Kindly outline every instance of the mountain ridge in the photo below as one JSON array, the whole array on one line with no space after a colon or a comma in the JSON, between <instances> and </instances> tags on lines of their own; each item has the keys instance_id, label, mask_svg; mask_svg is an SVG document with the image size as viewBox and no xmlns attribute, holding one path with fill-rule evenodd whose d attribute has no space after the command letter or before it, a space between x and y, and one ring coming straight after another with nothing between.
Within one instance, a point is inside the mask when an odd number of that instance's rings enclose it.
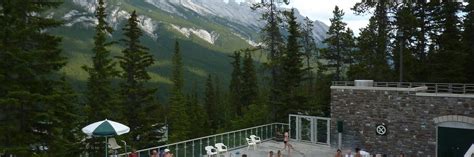
<instances>
[{"instance_id":1,"label":"mountain ridge","mask_svg":"<svg viewBox=\"0 0 474 157\"><path fill-rule=\"evenodd\" d=\"M150 51L158 61L150 70L153 77L152 81L161 84L170 84L168 77L171 70L170 61L175 39L182 43L183 60L185 67L185 79L191 79L199 83L203 82L207 74L211 73L220 77L224 83L229 81L231 68L229 54L236 50L258 45L259 31L263 23L260 19L259 11L251 11L249 2L237 3L233 1L227 3L220 0L144 0L140 1L132 0L106 0L107 21L116 31L109 36L116 41L122 37L120 30L132 10L137 11L140 22L139 26L144 32L142 39L143 44L150 48ZM94 16L96 0L74 0L66 2L59 8L47 15L65 21L64 27L54 30L52 32L64 38L63 46L70 61L64 71L69 78L75 79L82 84L87 79L87 75L80 67L85 64L90 64L91 51L87 49L92 46L93 28L97 22ZM316 42L320 43L324 38L328 27L320 21L316 21L314 30ZM114 45L111 49L113 56L120 55L121 45ZM298 14L298 18L302 20L303 16ZM190 82L184 87L191 87Z\"/></svg>"}]
</instances>

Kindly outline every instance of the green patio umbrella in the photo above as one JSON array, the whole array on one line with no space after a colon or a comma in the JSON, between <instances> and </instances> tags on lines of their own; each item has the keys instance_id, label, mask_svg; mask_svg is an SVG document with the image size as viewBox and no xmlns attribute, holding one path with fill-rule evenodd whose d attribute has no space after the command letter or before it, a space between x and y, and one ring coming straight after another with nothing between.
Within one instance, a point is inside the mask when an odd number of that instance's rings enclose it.
<instances>
[{"instance_id":1,"label":"green patio umbrella","mask_svg":"<svg viewBox=\"0 0 474 157\"><path fill-rule=\"evenodd\" d=\"M93 123L81 129L86 134L90 136L101 137L105 137L105 153L106 157L107 157L107 149L108 147L107 138L111 136L121 135L129 132L130 128L120 123L105 119L105 120Z\"/></svg>"}]
</instances>

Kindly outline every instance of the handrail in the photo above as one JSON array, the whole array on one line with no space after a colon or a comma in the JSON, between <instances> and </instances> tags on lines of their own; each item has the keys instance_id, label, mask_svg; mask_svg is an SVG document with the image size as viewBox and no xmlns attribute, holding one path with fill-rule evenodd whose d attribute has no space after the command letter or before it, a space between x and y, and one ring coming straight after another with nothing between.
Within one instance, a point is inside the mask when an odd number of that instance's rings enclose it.
<instances>
[{"instance_id":1,"label":"handrail","mask_svg":"<svg viewBox=\"0 0 474 157\"><path fill-rule=\"evenodd\" d=\"M474 84L451 83L438 83L416 82L374 82L373 85L375 87L386 87L407 88L411 88L425 86L427 87L426 93L442 93L463 94L474 94ZM355 85L354 81L333 81L332 84L334 86L353 86Z\"/></svg>"},{"instance_id":2,"label":"handrail","mask_svg":"<svg viewBox=\"0 0 474 157\"><path fill-rule=\"evenodd\" d=\"M275 128L277 128L272 126L276 125L280 125L282 127L286 127L290 126L286 123L269 123L271 124L266 124L237 130L227 132L216 134L206 136L192 139L187 140L169 144L152 147L143 149L137 150L137 153L140 154L140 152L150 151L151 150L163 148L167 148L171 146L176 146L184 144L191 142L200 141L201 139L201 143L203 139L208 139L215 137L233 134L235 139L235 135L234 133L256 129L267 127ZM130 153L131 152L129 152L125 153L119 154L119 156L124 156ZM232 149L231 147L229 150ZM271 135L274 136L274 134Z\"/></svg>"}]
</instances>

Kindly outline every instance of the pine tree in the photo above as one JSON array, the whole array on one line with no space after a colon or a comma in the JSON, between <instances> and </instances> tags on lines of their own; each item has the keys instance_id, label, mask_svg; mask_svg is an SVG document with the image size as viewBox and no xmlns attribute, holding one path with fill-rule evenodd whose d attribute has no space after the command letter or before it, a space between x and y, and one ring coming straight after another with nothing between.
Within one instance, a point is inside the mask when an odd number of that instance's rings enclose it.
<instances>
[{"instance_id":1,"label":"pine tree","mask_svg":"<svg viewBox=\"0 0 474 157\"><path fill-rule=\"evenodd\" d=\"M64 152L75 152L69 148L76 137L70 130L61 130L76 127L71 124L63 124L70 120L75 122L79 121L74 115L81 111L66 107L72 105L75 99L70 99L70 91L63 91L61 87L65 81L58 78L57 72L66 64L65 57L61 55L60 43L62 39L43 31L60 26L60 21L39 16L46 11L57 7L62 3L55 1L31 1L1 0L0 5L0 56L0 111L1 115L0 122L0 150L8 157L10 153L14 156L32 156L36 154L42 154L41 150L31 151L31 145L44 144L52 150L57 151L59 155ZM53 152L47 151L48 155L57 155ZM54 108L59 105L62 108Z\"/></svg>"},{"instance_id":2,"label":"pine tree","mask_svg":"<svg viewBox=\"0 0 474 157\"><path fill-rule=\"evenodd\" d=\"M380 3L369 3L368 7L373 6L375 7L375 11L374 15L370 18L368 26L362 29L361 30L359 38L357 39L358 43L357 45L358 51L354 53L353 59L353 63L349 69L348 74L349 79L369 79L379 81L389 81L394 79L393 74L391 69L389 65L388 59L391 57L388 52L389 35L389 22L387 14L387 11L389 8L388 2L384 1L380 1ZM356 9L357 12L361 10Z\"/></svg>"},{"instance_id":3,"label":"pine tree","mask_svg":"<svg viewBox=\"0 0 474 157\"><path fill-rule=\"evenodd\" d=\"M205 109L208 117L207 117L209 125L210 125L210 131L211 133L217 129L216 127L218 122L216 118L218 118L216 116L217 112L216 107L217 106L216 101L215 88L214 88L212 76L209 74L206 81L205 87L204 106Z\"/></svg>"},{"instance_id":4,"label":"pine tree","mask_svg":"<svg viewBox=\"0 0 474 157\"><path fill-rule=\"evenodd\" d=\"M346 27L347 24L342 21L344 14L343 10L340 10L338 6L336 6L333 12L334 16L330 19L331 23L327 35L329 36L322 42L327 44L327 48L321 49L321 59L327 60L327 64L321 68L328 69L334 69L335 75L335 80L341 80L346 66L351 63L350 61L353 50L355 46L352 30Z\"/></svg>"},{"instance_id":5,"label":"pine tree","mask_svg":"<svg viewBox=\"0 0 474 157\"><path fill-rule=\"evenodd\" d=\"M172 95L170 101L170 111L169 115L170 131L171 133L169 141L174 142L184 140L189 137L190 133L190 120L189 116L186 111L187 107L186 104L186 100L182 91L184 83L183 76L183 68L182 59L180 51L179 43L177 40L175 43L175 49L172 60L173 64L172 80L173 84L171 91Z\"/></svg>"},{"instance_id":6,"label":"pine tree","mask_svg":"<svg viewBox=\"0 0 474 157\"><path fill-rule=\"evenodd\" d=\"M415 68L417 72L414 74L415 80L420 81L427 81L429 76L427 62L428 51L427 50L429 46L429 33L432 29L431 19L430 10L432 10L431 4L424 0L419 0L414 7L414 13L413 13L416 18L417 22L417 27L416 25L417 31L414 33L415 37L416 49L414 53L415 58L417 61L416 68Z\"/></svg>"},{"instance_id":7,"label":"pine tree","mask_svg":"<svg viewBox=\"0 0 474 157\"><path fill-rule=\"evenodd\" d=\"M466 13L464 21L464 30L462 34L464 46L464 52L466 52L466 63L464 66L465 72L467 79L468 82L473 83L474 81L474 32L474 0L470 0L465 8L465 13Z\"/></svg>"},{"instance_id":8,"label":"pine tree","mask_svg":"<svg viewBox=\"0 0 474 157\"><path fill-rule=\"evenodd\" d=\"M270 71L270 89L269 102L272 110L271 114L274 120L276 118L278 110L282 107L283 101L280 95L284 92L283 84L281 79L282 77L282 69L281 65L283 52L284 48L284 41L282 35L280 31L280 26L282 22L281 13L277 8L276 5L277 4L276 0L270 0L270 2L261 1L261 3L257 3L253 5L252 9L260 9L264 10L261 19L265 21L265 26L261 29L262 35L262 40L264 47L263 47L266 52L268 52L268 62L264 64ZM289 3L286 0L285 3Z\"/></svg>"},{"instance_id":9,"label":"pine tree","mask_svg":"<svg viewBox=\"0 0 474 157\"><path fill-rule=\"evenodd\" d=\"M435 45L433 52L429 54L429 65L431 70L430 81L435 82L463 82L467 80L464 73L464 65L466 56L462 50L461 38L461 34L459 26L460 22L459 18L457 14L460 9L460 4L456 2L443 2L440 9L436 13L436 20L438 32L442 33L435 38L434 37L434 42L438 45Z\"/></svg>"},{"instance_id":10,"label":"pine tree","mask_svg":"<svg viewBox=\"0 0 474 157\"><path fill-rule=\"evenodd\" d=\"M213 119L217 120L217 124L216 129L217 127L216 133L220 133L228 131L231 127L231 124L228 122L231 121L235 116L235 111L233 111L233 107L231 105L228 100L230 99L230 95L222 90L220 86L221 84L219 77L217 76L218 75L214 76L214 84L213 84L215 91L215 97L216 111L217 111L214 116L215 118Z\"/></svg>"},{"instance_id":11,"label":"pine tree","mask_svg":"<svg viewBox=\"0 0 474 157\"><path fill-rule=\"evenodd\" d=\"M198 83L194 82L193 85L192 91L190 96L188 96L188 105L189 109L187 110L186 110L190 118L190 138L195 138L204 136L208 135L208 117L206 112L202 104L200 104L198 99L197 84Z\"/></svg>"},{"instance_id":12,"label":"pine tree","mask_svg":"<svg viewBox=\"0 0 474 157\"><path fill-rule=\"evenodd\" d=\"M152 126L158 123L158 116L155 116L159 106L155 100L154 96L156 92L156 89L147 87L147 84L151 78L147 70L154 62L153 56L149 53L147 48L140 44L140 38L143 34L141 30L138 26L139 21L138 21L136 12L133 11L124 28L123 27L124 38L120 40L124 43L125 48L122 52L122 56L118 56L119 64L122 71L119 76L123 81L120 82L120 93L119 98L122 109L123 120L130 128L132 130L129 135L129 140L134 146L141 147L145 146L148 143L154 143L158 141L153 134L153 129L158 129Z\"/></svg>"},{"instance_id":13,"label":"pine tree","mask_svg":"<svg viewBox=\"0 0 474 157\"><path fill-rule=\"evenodd\" d=\"M57 83L57 84L54 88L53 93L45 100L51 104L48 109L43 115L46 123L42 123L44 126L46 132L51 132L41 139L46 140L48 148L47 156L74 156L82 152L81 145L78 141L82 140L83 136L78 136L84 134L80 131L83 118L80 114L82 110L77 103L78 99L77 95L66 81L64 75Z\"/></svg>"},{"instance_id":14,"label":"pine tree","mask_svg":"<svg viewBox=\"0 0 474 157\"><path fill-rule=\"evenodd\" d=\"M244 53L244 57L242 71L242 81L241 98L241 102L244 107L244 109L248 108L250 105L256 103L258 96L258 88L256 72L255 68L251 54L251 50L247 49Z\"/></svg>"},{"instance_id":15,"label":"pine tree","mask_svg":"<svg viewBox=\"0 0 474 157\"><path fill-rule=\"evenodd\" d=\"M231 57L233 60L231 63L233 70L231 75L231 79L229 87L230 95L230 99L235 110L238 117L242 116L242 108L241 95L242 81L241 62L241 53L240 51L236 51Z\"/></svg>"},{"instance_id":16,"label":"pine tree","mask_svg":"<svg viewBox=\"0 0 474 157\"><path fill-rule=\"evenodd\" d=\"M84 65L82 68L90 75L87 81L86 102L88 117L87 122L93 122L106 119L107 118L112 119L116 119L119 115L111 111L119 106L116 106L114 90L112 84L112 79L117 76L118 73L115 69L115 63L110 56L110 51L106 48L113 43L107 41L107 35L113 31L106 21L106 16L104 2L103 0L99 0L95 15L98 21L95 29L96 33L94 37L94 46L92 50L93 54L92 61L92 66L88 66Z\"/></svg>"},{"instance_id":17,"label":"pine tree","mask_svg":"<svg viewBox=\"0 0 474 157\"><path fill-rule=\"evenodd\" d=\"M306 17L303 24L301 29L302 39L302 47L303 47L306 64L305 70L307 71L307 75L308 83L307 88L308 86L307 92L309 93L313 93L314 85L313 67L311 66L313 58L317 60L319 56L315 53L317 53L317 48L313 33L313 26L314 28L313 22L307 17Z\"/></svg>"},{"instance_id":18,"label":"pine tree","mask_svg":"<svg viewBox=\"0 0 474 157\"><path fill-rule=\"evenodd\" d=\"M408 3L407 4L403 4L399 7L395 17L396 19L395 24L397 28L397 34L393 43L392 42L393 48L393 58L395 73L397 76L400 75L400 48L403 54L402 59L403 61L402 66L402 81L407 81L412 82L417 80L417 74L423 70L421 63L422 63L423 54L419 54L418 45L412 44L410 43L416 43L417 33L419 33L417 29L418 23L419 22L414 14L414 9L412 8L412 4ZM417 56L421 58L416 59Z\"/></svg>"},{"instance_id":19,"label":"pine tree","mask_svg":"<svg viewBox=\"0 0 474 157\"><path fill-rule=\"evenodd\" d=\"M294 9L291 9L291 11L285 13L287 18L287 30L289 34L287 39L287 43L284 55L282 61L282 68L283 72L282 76L283 84L283 89L285 89L285 93L281 95L284 103L278 112L278 120L285 120L288 114L288 113L295 112L299 105L306 105L306 98L301 94L300 86L304 76L303 61L303 55L304 55L301 51L301 46L298 40L300 39L301 35L299 31L299 25L296 20L294 13Z\"/></svg>"}]
</instances>

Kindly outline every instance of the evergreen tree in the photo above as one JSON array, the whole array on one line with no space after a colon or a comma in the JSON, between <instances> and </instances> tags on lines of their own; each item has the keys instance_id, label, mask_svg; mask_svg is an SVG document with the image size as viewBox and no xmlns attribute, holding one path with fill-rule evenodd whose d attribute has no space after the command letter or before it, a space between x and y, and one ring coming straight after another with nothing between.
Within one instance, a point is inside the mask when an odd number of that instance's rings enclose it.
<instances>
[{"instance_id":1,"label":"evergreen tree","mask_svg":"<svg viewBox=\"0 0 474 157\"><path fill-rule=\"evenodd\" d=\"M233 60L231 63L233 70L231 75L231 79L229 87L230 91L230 101L231 101L237 116L239 117L242 116L242 108L241 95L242 81L241 62L241 53L240 51L236 51L231 57Z\"/></svg>"},{"instance_id":2,"label":"evergreen tree","mask_svg":"<svg viewBox=\"0 0 474 157\"><path fill-rule=\"evenodd\" d=\"M188 96L188 106L189 108L190 109L186 110L190 118L190 138L195 138L204 136L208 135L208 119L207 114L202 104L199 103L197 89L197 85L194 81L192 91L190 96Z\"/></svg>"},{"instance_id":3,"label":"evergreen tree","mask_svg":"<svg viewBox=\"0 0 474 157\"><path fill-rule=\"evenodd\" d=\"M214 88L212 76L209 74L207 79L206 82L205 87L204 106L205 110L206 110L208 122L210 126L211 133L217 129L216 127L218 122L216 118L218 118L216 116L217 112L216 107L217 106L216 101L215 89Z\"/></svg>"},{"instance_id":4,"label":"evergreen tree","mask_svg":"<svg viewBox=\"0 0 474 157\"><path fill-rule=\"evenodd\" d=\"M456 2L443 2L440 9L436 13L436 20L438 32L442 33L435 38L434 37L434 42L438 45L435 45L433 52L429 54L429 65L431 70L430 81L435 82L463 82L467 80L464 73L464 65L466 56L462 50L461 38L461 34L459 26L460 22L459 18L457 14L460 9L460 4Z\"/></svg>"},{"instance_id":5,"label":"evergreen tree","mask_svg":"<svg viewBox=\"0 0 474 157\"><path fill-rule=\"evenodd\" d=\"M92 66L88 66L84 65L82 68L90 75L87 81L86 104L88 114L87 118L87 122L93 122L106 119L106 118L113 119L118 118L117 112L112 112L113 109L117 107L115 100L114 90L112 86L112 80L118 73L115 69L115 63L110 56L110 51L106 48L113 43L107 41L107 35L112 32L112 28L107 23L104 2L103 0L99 0L95 15L98 21L95 29L96 33L94 37L94 46L92 50L93 54L92 61Z\"/></svg>"},{"instance_id":6,"label":"evergreen tree","mask_svg":"<svg viewBox=\"0 0 474 157\"><path fill-rule=\"evenodd\" d=\"M268 61L265 65L270 71L270 89L269 102L272 110L271 114L274 120L275 119L278 111L282 110L283 102L281 95L284 91L282 80L282 69L281 65L284 47L284 41L282 35L280 31L280 26L282 22L281 13L277 8L276 5L277 4L276 0L272 0L268 1L262 1L261 3L257 3L253 5L252 9L259 9L263 10L263 13L261 19L265 21L265 26L261 29L262 35L262 40L264 47L263 47L266 52L268 52ZM285 3L289 3L286 0Z\"/></svg>"},{"instance_id":7,"label":"evergreen tree","mask_svg":"<svg viewBox=\"0 0 474 157\"><path fill-rule=\"evenodd\" d=\"M427 51L429 44L429 33L432 29L432 25L430 21L431 15L430 17L431 4L424 0L419 0L414 7L414 13L413 13L416 18L417 22L416 21L417 27L416 25L417 31L414 33L415 37L416 49L414 53L415 58L418 62L414 64L418 67L415 68L417 72L414 74L415 80L420 81L427 81L429 76L427 64L427 59L428 51Z\"/></svg>"},{"instance_id":8,"label":"evergreen tree","mask_svg":"<svg viewBox=\"0 0 474 157\"><path fill-rule=\"evenodd\" d=\"M465 65L464 66L465 72L467 79L468 82L473 83L474 81L474 32L474 0L470 0L465 8L466 16L465 14L464 25L464 30L462 35L463 39L464 47L464 52L465 50L467 56L466 59L467 60Z\"/></svg>"},{"instance_id":9,"label":"evergreen tree","mask_svg":"<svg viewBox=\"0 0 474 157\"><path fill-rule=\"evenodd\" d=\"M389 35L388 37L389 27L389 23L387 13L389 6L386 1L381 1L378 3L368 3L368 6L375 6L375 12L373 16L369 19L369 23L367 27L361 29L360 35L358 39L357 38L358 44L357 45L358 51L354 53L353 59L354 59L353 63L349 69L348 74L349 79L369 79L379 81L386 81L393 80L393 74L391 69L389 65L388 59L391 57L388 51ZM356 12L360 12L359 8L355 7ZM362 6L362 10L366 11Z\"/></svg>"},{"instance_id":10,"label":"evergreen tree","mask_svg":"<svg viewBox=\"0 0 474 157\"><path fill-rule=\"evenodd\" d=\"M397 34L395 40L392 44L394 48L393 49L393 58L395 73L397 76L400 75L400 64L402 64L403 68L402 81L410 81L412 82L417 80L417 73L424 71L421 64L423 62L422 57L418 48L418 44L416 40L418 31L417 28L419 22L414 14L414 8L412 8L412 4L408 3L407 4L403 4L399 7L395 17L396 19L395 24L397 28ZM403 63L400 62L400 49L403 54L402 59ZM421 58L416 59L417 56ZM424 41L420 43L423 44ZM410 44L415 43L417 44Z\"/></svg>"},{"instance_id":11,"label":"evergreen tree","mask_svg":"<svg viewBox=\"0 0 474 157\"><path fill-rule=\"evenodd\" d=\"M78 148L71 147L77 139L73 131L65 129L77 128L76 123L64 124L70 122L80 122L75 115L81 111L70 108L75 101L71 96L72 92L64 88L64 80L58 79L57 73L65 64L65 57L61 55L60 43L62 39L52 35L43 30L52 29L62 24L56 20L39 16L46 11L57 7L62 3L55 1L31 1L1 0L0 5L0 48L0 148L5 156L12 154L16 156L34 156L42 153L39 149L31 150L31 145L44 144L48 146L50 150L47 155L56 156L66 156L65 152L75 152Z\"/></svg>"},{"instance_id":12,"label":"evergreen tree","mask_svg":"<svg viewBox=\"0 0 474 157\"><path fill-rule=\"evenodd\" d=\"M147 87L147 83L151 78L147 71L147 70L154 62L153 56L149 53L147 48L140 44L140 38L143 34L141 30L138 26L139 21L138 21L136 12L133 11L124 28L123 27L124 38L120 40L124 43L125 48L122 52L122 56L118 56L120 66L122 71L119 75L123 81L120 84L120 99L121 107L124 109L122 114L124 117L123 119L130 128L132 130L129 135L129 141L134 142L131 144L138 147L142 147L149 143L154 143L158 141L153 134L153 130L158 128L151 127L158 122L158 116L155 116L159 106L155 100L154 96L156 92L156 89Z\"/></svg>"},{"instance_id":13,"label":"evergreen tree","mask_svg":"<svg viewBox=\"0 0 474 157\"><path fill-rule=\"evenodd\" d=\"M302 39L302 46L304 51L304 55L306 63L306 65L305 69L307 72L308 86L307 84L308 89L307 92L309 93L313 93L314 81L313 71L313 67L311 66L313 57L317 60L319 56L316 53L317 48L313 33L313 26L314 28L313 22L307 17L306 17L303 24L301 29Z\"/></svg>"},{"instance_id":14,"label":"evergreen tree","mask_svg":"<svg viewBox=\"0 0 474 157\"><path fill-rule=\"evenodd\" d=\"M57 83L57 84L54 88L53 93L44 101L50 103L46 112L42 116L46 123L42 123L45 131L51 133L41 138L48 145L48 156L74 156L82 152L81 147L82 147L79 141L82 140L83 136L78 136L83 134L80 129L82 123L83 117L79 114L82 110L77 103L77 95L66 81L64 75Z\"/></svg>"},{"instance_id":15,"label":"evergreen tree","mask_svg":"<svg viewBox=\"0 0 474 157\"><path fill-rule=\"evenodd\" d=\"M341 80L345 67L350 64L352 52L355 46L352 30L346 27L347 24L342 21L344 14L343 10L340 10L338 6L336 6L333 12L334 16L330 19L331 23L327 35L329 36L323 41L328 47L321 50L321 58L327 60L327 64L321 68L328 69L334 69L335 75L335 80Z\"/></svg>"},{"instance_id":16,"label":"evergreen tree","mask_svg":"<svg viewBox=\"0 0 474 157\"><path fill-rule=\"evenodd\" d=\"M224 127L225 119L227 108L226 104L223 103L223 93L221 93L220 84L220 80L216 74L213 79L213 84L212 86L214 87L215 103L214 101L215 107L215 111L221 111L219 112L214 113L213 118L215 121L216 127L215 125L216 129L217 132L222 131L222 130Z\"/></svg>"},{"instance_id":17,"label":"evergreen tree","mask_svg":"<svg viewBox=\"0 0 474 157\"><path fill-rule=\"evenodd\" d=\"M221 86L220 88L221 83L219 77L215 75L214 80L214 84L216 103L215 101L217 111L219 111L214 115L217 122L217 128L216 132L219 133L228 131L231 127L231 123L229 123L235 116L235 112L233 109L233 107L229 101L230 99L230 95L226 92L222 91Z\"/></svg>"},{"instance_id":18,"label":"evergreen tree","mask_svg":"<svg viewBox=\"0 0 474 157\"><path fill-rule=\"evenodd\" d=\"M299 31L299 25L296 20L294 13L294 9L290 9L292 11L286 12L287 22L287 30L289 34L287 40L287 44L284 55L282 61L282 68L283 72L282 76L283 84L283 89L285 89L285 93L282 93L281 97L282 97L284 104L278 112L278 120L286 120L288 114L294 112L296 108L297 110L299 105L306 105L306 98L302 94L300 88L301 83L303 80L304 73L303 64L303 55L304 55L301 51L301 46L298 40L300 39L301 35Z\"/></svg>"},{"instance_id":19,"label":"evergreen tree","mask_svg":"<svg viewBox=\"0 0 474 157\"><path fill-rule=\"evenodd\" d=\"M169 140L172 142L180 141L184 140L189 137L190 133L190 120L189 116L186 112L187 106L186 100L182 91L184 83L183 76L183 67L181 55L180 50L179 43L177 40L175 43L175 49L172 60L173 64L172 80L173 84L171 91L172 95L170 101L170 111L169 115L170 131L171 135Z\"/></svg>"},{"instance_id":20,"label":"evergreen tree","mask_svg":"<svg viewBox=\"0 0 474 157\"><path fill-rule=\"evenodd\" d=\"M248 108L250 105L256 103L258 96L258 88L256 72L251 54L251 50L247 49L244 53L243 67L242 71L242 81L241 98L241 102L244 107L244 109Z\"/></svg>"}]
</instances>

